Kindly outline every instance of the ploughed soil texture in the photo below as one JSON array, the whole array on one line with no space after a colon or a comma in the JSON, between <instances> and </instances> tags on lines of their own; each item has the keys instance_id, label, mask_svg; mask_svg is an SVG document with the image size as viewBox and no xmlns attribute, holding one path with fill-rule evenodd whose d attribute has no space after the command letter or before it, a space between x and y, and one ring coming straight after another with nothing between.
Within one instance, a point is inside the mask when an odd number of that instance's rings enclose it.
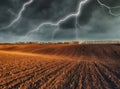
<instances>
[{"instance_id":1,"label":"ploughed soil texture","mask_svg":"<svg viewBox=\"0 0 120 89\"><path fill-rule=\"evenodd\" d=\"M0 89L120 89L120 45L118 44L1 44L0 47Z\"/></svg>"}]
</instances>

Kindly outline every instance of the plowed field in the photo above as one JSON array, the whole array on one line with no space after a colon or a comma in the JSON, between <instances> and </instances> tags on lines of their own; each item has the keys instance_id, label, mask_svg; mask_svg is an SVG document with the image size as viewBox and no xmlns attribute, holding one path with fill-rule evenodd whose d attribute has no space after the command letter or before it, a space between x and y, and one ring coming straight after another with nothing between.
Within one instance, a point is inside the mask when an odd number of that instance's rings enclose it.
<instances>
[{"instance_id":1,"label":"plowed field","mask_svg":"<svg viewBox=\"0 0 120 89\"><path fill-rule=\"evenodd\" d=\"M75 44L77 45L69 44L53 44L49 45L49 44L44 45L34 44L22 44L16 45L0 45L0 89L120 89L120 45L105 44L103 45L95 44L97 45L91 44L93 45L81 45Z\"/></svg>"}]
</instances>

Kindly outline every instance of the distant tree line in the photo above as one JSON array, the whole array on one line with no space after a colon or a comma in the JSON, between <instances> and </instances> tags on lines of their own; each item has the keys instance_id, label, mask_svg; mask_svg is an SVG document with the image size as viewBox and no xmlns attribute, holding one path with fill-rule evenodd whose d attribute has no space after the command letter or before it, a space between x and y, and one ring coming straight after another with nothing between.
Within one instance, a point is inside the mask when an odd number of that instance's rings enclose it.
<instances>
[{"instance_id":1,"label":"distant tree line","mask_svg":"<svg viewBox=\"0 0 120 89\"><path fill-rule=\"evenodd\" d=\"M7 44L5 45L10 44L8 45L13 44L120 44L120 43L119 39L118 41L114 40L110 40L106 41L108 40L103 41L93 40L92 41L90 40L86 41L67 41L53 42L23 42L9 43L0 43L2 45L3 45Z\"/></svg>"}]
</instances>

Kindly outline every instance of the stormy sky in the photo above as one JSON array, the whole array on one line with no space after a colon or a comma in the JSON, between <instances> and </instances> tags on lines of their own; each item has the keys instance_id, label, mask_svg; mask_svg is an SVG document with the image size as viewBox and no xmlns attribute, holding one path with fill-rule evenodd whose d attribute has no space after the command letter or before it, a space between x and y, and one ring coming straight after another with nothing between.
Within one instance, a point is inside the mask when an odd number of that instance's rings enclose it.
<instances>
[{"instance_id":1,"label":"stormy sky","mask_svg":"<svg viewBox=\"0 0 120 89\"><path fill-rule=\"evenodd\" d=\"M83 3L82 7L79 12L80 12L79 16L75 17L75 16L69 18L64 21L63 21L57 25L52 25L48 24L41 26L38 30L37 28L42 24L48 22L52 23L56 23L60 21L62 19L73 13L76 13L80 4L83 0L34 0L29 4L25 6L24 10L20 13L21 10L25 4L26 3L30 1L31 0L0 0L0 42L8 42L29 41L52 41L73 40L119 40L120 38L120 0L89 0L84 4ZM15 22L15 23L11 25L11 24L14 20ZM98 1L99 1L103 4L101 5ZM21 15L18 19L19 14L21 14ZM77 20L77 25L76 22L76 18Z\"/></svg>"}]
</instances>

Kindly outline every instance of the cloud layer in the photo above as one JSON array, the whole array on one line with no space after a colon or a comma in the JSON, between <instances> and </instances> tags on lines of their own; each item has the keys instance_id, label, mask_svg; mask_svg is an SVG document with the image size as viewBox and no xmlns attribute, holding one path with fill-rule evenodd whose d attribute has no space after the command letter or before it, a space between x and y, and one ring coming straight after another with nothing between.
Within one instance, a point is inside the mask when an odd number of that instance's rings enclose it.
<instances>
[{"instance_id":1,"label":"cloud layer","mask_svg":"<svg viewBox=\"0 0 120 89\"><path fill-rule=\"evenodd\" d=\"M50 41L69 40L76 40L76 36L75 29L76 31L75 24L75 18L71 18L60 24L59 28L55 26L48 25L44 26L37 31L38 32L33 32L29 34L28 33L32 30L36 28L40 24L47 21L52 22L56 22L62 18L66 17L68 14L76 12L77 9L79 4L80 0L34 0L30 5L26 7L26 9L23 13L21 18L12 26L6 29L2 29L5 27L10 24L13 19L15 19L20 10L25 2L30 1L28 0L1 0L0 3L0 42L7 42L26 41ZM93 40L116 39L120 39L120 34L119 36L120 28L120 16L115 17L115 16L110 15L108 9L100 5L97 1L98 0L91 0L83 6L82 9L81 13L78 18L77 31L78 36L80 40ZM120 2L119 0L113 1L115 0L99 0L106 5L111 7L120 6ZM116 8L111 9L114 14L120 14L120 7Z\"/></svg>"}]
</instances>

